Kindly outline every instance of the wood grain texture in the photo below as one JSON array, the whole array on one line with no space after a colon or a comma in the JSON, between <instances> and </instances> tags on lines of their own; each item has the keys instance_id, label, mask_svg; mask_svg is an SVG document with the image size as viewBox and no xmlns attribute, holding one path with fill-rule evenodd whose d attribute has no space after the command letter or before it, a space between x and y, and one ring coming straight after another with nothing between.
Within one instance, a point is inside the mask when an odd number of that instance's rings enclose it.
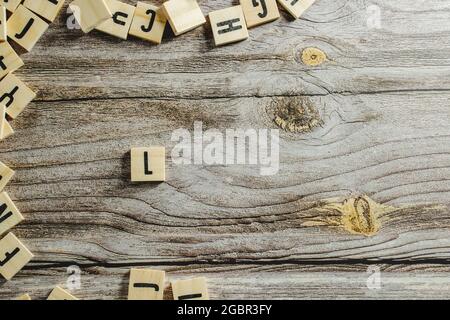
<instances>
[{"instance_id":1,"label":"wood grain texture","mask_svg":"<svg viewBox=\"0 0 450 320\"><path fill-rule=\"evenodd\" d=\"M126 298L128 270L134 266L156 267L168 271L168 277L206 276L211 281L210 298L449 298L448 266L450 262L450 130L448 102L450 98L450 45L441 39L449 34L450 5L437 0L427 2L427 10L409 1L338 1L318 0L298 21L291 21L286 12L275 22L251 29L248 41L215 49L208 25L176 37L167 29L162 45L156 46L134 38L124 42L95 31L88 34L66 28L67 15L61 13L31 53L22 55L25 65L16 74L39 95L12 124L16 133L0 143L0 160L17 172L5 189L27 219L13 231L36 256L32 263L12 281L0 286L0 298L14 298L24 291L44 299L55 285L65 283L67 265L81 265L83 286L73 294L80 298L101 299ZM321 123L306 133L280 132L280 170L277 175L263 177L256 166L175 166L170 157L172 131L181 128L193 129L194 121L202 121L204 129L215 128L223 132L229 128L278 128L274 118L281 105L297 102L314 106ZM348 232L341 223L342 212L328 208L330 203L343 201L363 194L391 209L377 213L382 228L371 237ZM164 145L169 152L166 161L166 182L159 184L131 184L129 177L129 149L133 146ZM365 287L367 264L382 264L386 289L374 292ZM301 51L314 46L325 52L328 60L316 68L302 64ZM371 30L366 26L368 6L375 4L381 9L381 30ZM231 1L199 1L204 13L229 6Z\"/></svg>"}]
</instances>

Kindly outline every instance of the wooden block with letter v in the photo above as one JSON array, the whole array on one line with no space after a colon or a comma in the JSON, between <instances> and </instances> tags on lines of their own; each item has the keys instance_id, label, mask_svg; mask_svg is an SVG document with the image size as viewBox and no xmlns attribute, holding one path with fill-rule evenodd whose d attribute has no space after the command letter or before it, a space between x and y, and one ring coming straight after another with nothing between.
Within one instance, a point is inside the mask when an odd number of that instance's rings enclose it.
<instances>
[{"instance_id":1,"label":"wooden block with letter v","mask_svg":"<svg viewBox=\"0 0 450 320\"><path fill-rule=\"evenodd\" d=\"M249 28L273 21L279 18L280 16L276 1L277 0L239 0L245 17L247 27Z\"/></svg>"},{"instance_id":2,"label":"wooden block with letter v","mask_svg":"<svg viewBox=\"0 0 450 320\"><path fill-rule=\"evenodd\" d=\"M21 214L6 192L2 192L0 195L0 235L3 234L15 226L19 223L24 220L23 216Z\"/></svg>"},{"instance_id":3,"label":"wooden block with letter v","mask_svg":"<svg viewBox=\"0 0 450 320\"><path fill-rule=\"evenodd\" d=\"M0 162L0 191L3 190L6 185L11 179L14 175L15 172L7 166L4 163ZM2 204L0 201L0 222L3 219L1 218L3 214L1 211L1 208ZM0 199L2 199L2 195L0 192ZM0 223L1 226L1 222Z\"/></svg>"},{"instance_id":4,"label":"wooden block with letter v","mask_svg":"<svg viewBox=\"0 0 450 320\"><path fill-rule=\"evenodd\" d=\"M136 8L133 19L129 34L137 37L157 44L161 43L163 35L167 20L164 14L162 9L150 4L138 2Z\"/></svg>"},{"instance_id":5,"label":"wooden block with letter v","mask_svg":"<svg viewBox=\"0 0 450 320\"><path fill-rule=\"evenodd\" d=\"M33 258L33 254L21 243L13 233L8 233L5 237L0 240L0 274L7 280L11 279Z\"/></svg>"},{"instance_id":6,"label":"wooden block with letter v","mask_svg":"<svg viewBox=\"0 0 450 320\"><path fill-rule=\"evenodd\" d=\"M21 2L23 0L0 0L0 4L3 4L8 11L12 13L13 12L14 12Z\"/></svg>"},{"instance_id":7,"label":"wooden block with letter v","mask_svg":"<svg viewBox=\"0 0 450 320\"><path fill-rule=\"evenodd\" d=\"M126 40L129 32L132 21L134 15L135 7L121 2L116 0L105 0L106 4L108 8L112 14L112 17L107 20L103 22L95 28L98 30L116 37Z\"/></svg>"},{"instance_id":8,"label":"wooden block with letter v","mask_svg":"<svg viewBox=\"0 0 450 320\"><path fill-rule=\"evenodd\" d=\"M6 112L10 117L15 118L19 115L28 104L35 98L36 94L24 83L13 74L9 73L5 78L0 81L0 102L6 106Z\"/></svg>"},{"instance_id":9,"label":"wooden block with letter v","mask_svg":"<svg viewBox=\"0 0 450 320\"><path fill-rule=\"evenodd\" d=\"M24 5L26 7L35 13L42 17L48 21L53 22L58 14L63 5L66 0L25 0Z\"/></svg>"},{"instance_id":10,"label":"wooden block with letter v","mask_svg":"<svg viewBox=\"0 0 450 320\"><path fill-rule=\"evenodd\" d=\"M29 52L35 45L48 28L50 25L37 15L22 5L20 5L8 20L7 25L7 31L8 37L18 44L23 48Z\"/></svg>"},{"instance_id":11,"label":"wooden block with letter v","mask_svg":"<svg viewBox=\"0 0 450 320\"><path fill-rule=\"evenodd\" d=\"M7 23L6 8L2 5L0 5L0 42L3 42L7 40Z\"/></svg>"},{"instance_id":12,"label":"wooden block with letter v","mask_svg":"<svg viewBox=\"0 0 450 320\"><path fill-rule=\"evenodd\" d=\"M278 1L284 9L290 13L291 15L297 19L317 0L278 0Z\"/></svg>"},{"instance_id":13,"label":"wooden block with letter v","mask_svg":"<svg viewBox=\"0 0 450 320\"><path fill-rule=\"evenodd\" d=\"M215 11L209 13L209 17L214 38L216 46L222 45L243 40L248 38L248 31L246 25L245 20L241 6L234 6L228 8Z\"/></svg>"},{"instance_id":14,"label":"wooden block with letter v","mask_svg":"<svg viewBox=\"0 0 450 320\"><path fill-rule=\"evenodd\" d=\"M111 18L112 15L106 4L105 0L98 0L94 1L90 0L76 0L70 3L69 7L73 14L76 20L84 33L88 33L103 22Z\"/></svg>"},{"instance_id":15,"label":"wooden block with letter v","mask_svg":"<svg viewBox=\"0 0 450 320\"><path fill-rule=\"evenodd\" d=\"M176 36L194 29L206 22L206 20L196 0L170 0L163 3L162 7L165 14L173 31Z\"/></svg>"},{"instance_id":16,"label":"wooden block with letter v","mask_svg":"<svg viewBox=\"0 0 450 320\"><path fill-rule=\"evenodd\" d=\"M207 290L206 279L202 277L198 278L184 280L172 281L172 288L173 292L174 300L209 300L209 295Z\"/></svg>"},{"instance_id":17,"label":"wooden block with letter v","mask_svg":"<svg viewBox=\"0 0 450 320\"><path fill-rule=\"evenodd\" d=\"M52 291L48 297L47 300L78 300L77 298L72 295L67 291L58 286L56 286Z\"/></svg>"},{"instance_id":18,"label":"wooden block with letter v","mask_svg":"<svg viewBox=\"0 0 450 320\"><path fill-rule=\"evenodd\" d=\"M150 147L148 148L132 148L130 153L131 159L131 182L140 182L165 181L165 147Z\"/></svg>"},{"instance_id":19,"label":"wooden block with letter v","mask_svg":"<svg viewBox=\"0 0 450 320\"><path fill-rule=\"evenodd\" d=\"M12 47L11 47L7 41L0 43L0 78L2 78L9 73L14 71L24 65L23 61L21 59L16 53Z\"/></svg>"},{"instance_id":20,"label":"wooden block with letter v","mask_svg":"<svg viewBox=\"0 0 450 320\"><path fill-rule=\"evenodd\" d=\"M128 297L128 300L162 300L163 298L165 279L165 271L146 269L131 269L130 274Z\"/></svg>"}]
</instances>

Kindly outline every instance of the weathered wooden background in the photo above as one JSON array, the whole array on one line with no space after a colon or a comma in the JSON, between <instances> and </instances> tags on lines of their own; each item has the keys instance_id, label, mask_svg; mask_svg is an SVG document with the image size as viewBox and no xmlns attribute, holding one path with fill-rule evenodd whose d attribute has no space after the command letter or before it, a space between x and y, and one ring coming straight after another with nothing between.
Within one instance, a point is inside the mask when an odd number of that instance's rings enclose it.
<instances>
[{"instance_id":1,"label":"weathered wooden background","mask_svg":"<svg viewBox=\"0 0 450 320\"><path fill-rule=\"evenodd\" d=\"M0 298L13 298L27 291L34 299L45 298L57 283L65 287L68 266L77 265L82 269L82 287L72 293L82 299L123 299L127 297L128 270L134 266L166 269L169 280L200 275L208 276L211 298L450 298L450 40L450 2L442 1L319 0L300 20L292 21L284 11L278 21L251 30L248 41L215 49L208 26L175 38L168 29L163 44L157 46L135 39L122 41L95 31L86 35L66 27L66 8L32 52L22 56L26 65L16 74L40 93L37 98L12 124L17 134L0 143L0 160L16 170L16 176L6 188L27 220L13 230L37 256L15 279L0 286ZM203 121L204 128L277 128L272 108L293 103L309 103L319 112L322 125L307 133L281 132L280 174L263 178L253 166L176 166L170 160L171 132L180 127L192 129L194 121ZM131 146L164 145L168 147L167 182L159 184L130 184L128 152ZM338 203L364 194L380 206L371 205L362 216L380 223L380 229L371 236L351 232L344 225ZM316 68L302 63L300 54L306 47L320 48L329 59ZM373 265L381 269L381 290L367 289L367 267ZM231 5L231 0L200 1L204 13ZM368 15L380 8L381 29L367 28Z\"/></svg>"}]
</instances>

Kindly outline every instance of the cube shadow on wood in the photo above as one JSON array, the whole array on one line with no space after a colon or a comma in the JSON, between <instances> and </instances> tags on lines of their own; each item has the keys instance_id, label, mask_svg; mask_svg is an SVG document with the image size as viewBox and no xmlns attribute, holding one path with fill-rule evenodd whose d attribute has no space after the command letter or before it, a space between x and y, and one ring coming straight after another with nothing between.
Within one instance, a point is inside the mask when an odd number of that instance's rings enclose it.
<instances>
[{"instance_id":1,"label":"cube shadow on wood","mask_svg":"<svg viewBox=\"0 0 450 320\"><path fill-rule=\"evenodd\" d=\"M76 20L84 33L88 33L103 22L112 17L112 15L106 4L104 0L98 0L94 1L88 0L76 0L70 3L69 7L73 14Z\"/></svg>"},{"instance_id":2,"label":"cube shadow on wood","mask_svg":"<svg viewBox=\"0 0 450 320\"><path fill-rule=\"evenodd\" d=\"M95 28L98 30L121 39L126 40L128 35L135 11L135 7L125 3L115 0L104 0L107 6L112 15L112 17L103 22Z\"/></svg>"},{"instance_id":3,"label":"cube shadow on wood","mask_svg":"<svg viewBox=\"0 0 450 320\"><path fill-rule=\"evenodd\" d=\"M250 28L256 26L273 21L279 18L280 16L276 0L239 0L245 17L247 28Z\"/></svg>"},{"instance_id":4,"label":"cube shadow on wood","mask_svg":"<svg viewBox=\"0 0 450 320\"><path fill-rule=\"evenodd\" d=\"M203 14L196 0L170 0L163 3L162 7L171 27L173 31L176 36L194 29L206 22L205 16Z\"/></svg>"},{"instance_id":5,"label":"cube shadow on wood","mask_svg":"<svg viewBox=\"0 0 450 320\"><path fill-rule=\"evenodd\" d=\"M165 278L165 272L160 270L142 269L131 269L130 274L128 297L128 300L163 300Z\"/></svg>"},{"instance_id":6,"label":"cube shadow on wood","mask_svg":"<svg viewBox=\"0 0 450 320\"><path fill-rule=\"evenodd\" d=\"M139 148L132 148L130 153L131 161L131 182L160 182L165 181L165 147L141 147Z\"/></svg>"},{"instance_id":7,"label":"cube shadow on wood","mask_svg":"<svg viewBox=\"0 0 450 320\"><path fill-rule=\"evenodd\" d=\"M206 283L206 279L203 277L196 278L185 280L178 280L172 282L172 287L174 300L209 300L209 296Z\"/></svg>"},{"instance_id":8,"label":"cube shadow on wood","mask_svg":"<svg viewBox=\"0 0 450 320\"><path fill-rule=\"evenodd\" d=\"M5 78L0 81L0 102L6 106L6 112L10 117L15 118L19 115L28 104L35 98L36 94L24 83L13 74L9 73Z\"/></svg>"},{"instance_id":9,"label":"cube shadow on wood","mask_svg":"<svg viewBox=\"0 0 450 320\"><path fill-rule=\"evenodd\" d=\"M163 12L162 8L159 8L153 5L141 2L138 2L136 8L133 19L129 34L135 36L144 40L150 41L157 44L161 43L167 20Z\"/></svg>"},{"instance_id":10,"label":"cube shadow on wood","mask_svg":"<svg viewBox=\"0 0 450 320\"><path fill-rule=\"evenodd\" d=\"M23 5L32 11L48 21L53 22L64 4L65 0L25 0Z\"/></svg>"},{"instance_id":11,"label":"cube shadow on wood","mask_svg":"<svg viewBox=\"0 0 450 320\"><path fill-rule=\"evenodd\" d=\"M241 6L234 6L228 8L215 11L209 13L209 17L210 21L215 44L217 46L231 43L247 39L248 37L248 32L243 12Z\"/></svg>"},{"instance_id":12,"label":"cube shadow on wood","mask_svg":"<svg viewBox=\"0 0 450 320\"><path fill-rule=\"evenodd\" d=\"M8 233L5 237L0 240L0 274L7 280L11 279L33 258L33 254L21 243L13 233Z\"/></svg>"}]
</instances>

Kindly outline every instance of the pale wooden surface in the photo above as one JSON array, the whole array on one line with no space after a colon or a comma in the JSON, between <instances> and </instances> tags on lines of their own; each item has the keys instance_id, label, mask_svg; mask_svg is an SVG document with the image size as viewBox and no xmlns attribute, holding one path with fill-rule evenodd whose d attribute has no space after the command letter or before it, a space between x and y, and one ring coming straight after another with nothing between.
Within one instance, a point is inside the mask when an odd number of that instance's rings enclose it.
<instances>
[{"instance_id":1,"label":"pale wooden surface","mask_svg":"<svg viewBox=\"0 0 450 320\"><path fill-rule=\"evenodd\" d=\"M292 22L284 11L279 21L250 30L249 40L215 49L209 27L205 26L176 38L168 31L160 47L132 38L127 43L95 31L87 35L65 28L66 14L61 14L30 54L21 55L26 65L16 74L39 93L35 101L12 123L17 133L0 143L0 160L17 172L6 189L27 220L13 230L36 256L26 269L0 288L0 298L14 298L27 291L34 298L45 298L56 284L65 285L67 266L78 264L82 270L82 288L72 293L82 299L126 299L129 269L135 266L165 269L169 280L206 275L213 298L450 298L449 266L450 262L450 121L450 43L446 40L450 31L450 4L443 1L370 1L318 0L300 20ZM277 128L270 111L275 101L284 104L301 95L319 110L323 124L309 133L281 133L280 174L262 178L257 168L249 166L212 167L176 166L167 158L167 182L149 185L129 183L129 150L132 145L164 145L171 150L171 131L182 127L191 129L195 120L203 121L205 128ZM364 193L379 203L394 208L381 216L381 228L373 237L351 234L335 222L339 212L322 210L328 198L344 199ZM329 60L317 68L302 64L300 54L307 46L323 49ZM382 290L370 290L366 288L367 264L378 264L382 270ZM381 30L369 30L366 25L367 7L373 3L381 7ZM204 13L229 6L231 1L200 1Z\"/></svg>"}]
</instances>

